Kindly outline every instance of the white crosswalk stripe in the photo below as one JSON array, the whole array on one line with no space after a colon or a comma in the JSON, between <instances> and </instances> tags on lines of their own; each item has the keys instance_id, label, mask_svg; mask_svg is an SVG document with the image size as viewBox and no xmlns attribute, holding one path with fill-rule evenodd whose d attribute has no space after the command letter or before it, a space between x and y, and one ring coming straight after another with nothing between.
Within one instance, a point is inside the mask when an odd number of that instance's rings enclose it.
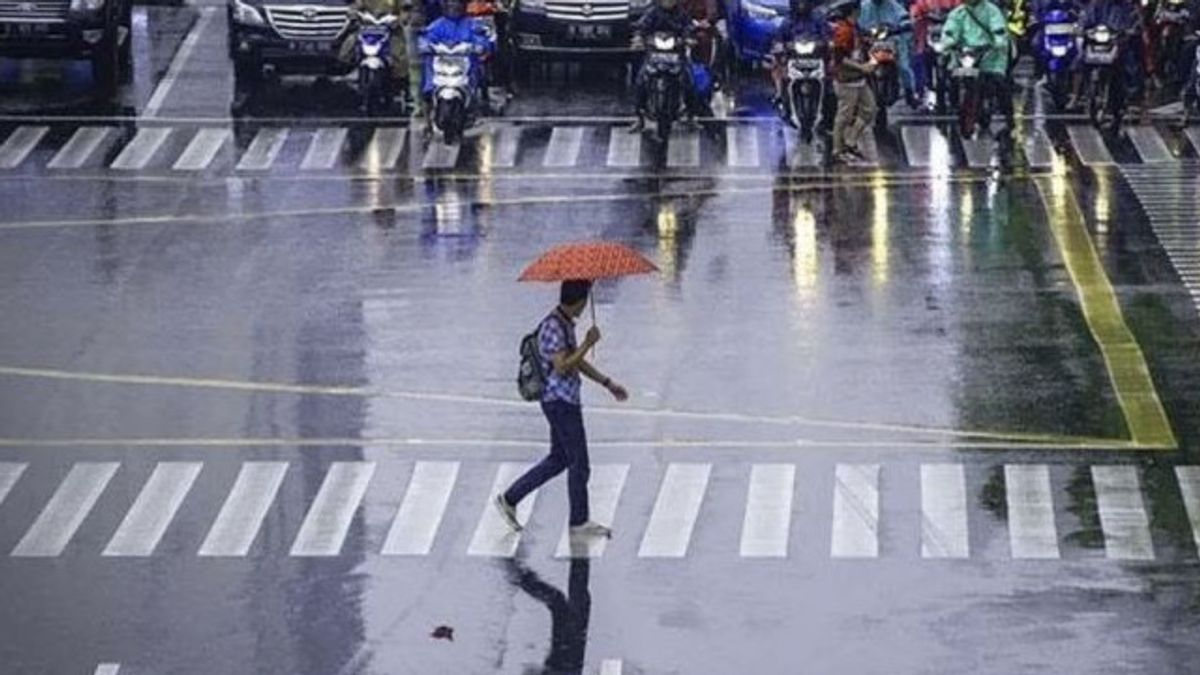
<instances>
[{"instance_id":1,"label":"white crosswalk stripe","mask_svg":"<svg viewBox=\"0 0 1200 675\"><path fill-rule=\"evenodd\" d=\"M816 142L808 143L801 143L799 133L788 125L783 128L785 160L786 164L790 169L807 168L814 168L820 166L822 159L820 148Z\"/></svg>"},{"instance_id":2,"label":"white crosswalk stripe","mask_svg":"<svg viewBox=\"0 0 1200 675\"><path fill-rule=\"evenodd\" d=\"M1140 490L1140 485L1135 466L1092 466L1092 474L1107 558L1123 560L1153 560L1154 553L1149 526L1149 520L1145 510Z\"/></svg>"},{"instance_id":3,"label":"white crosswalk stripe","mask_svg":"<svg viewBox=\"0 0 1200 675\"><path fill-rule=\"evenodd\" d=\"M0 465L0 504L1 506L7 497L25 471L28 466L24 463L2 462Z\"/></svg>"},{"instance_id":4,"label":"white crosswalk stripe","mask_svg":"<svg viewBox=\"0 0 1200 675\"><path fill-rule=\"evenodd\" d=\"M159 151L174 131L171 127L149 127L138 130L134 136L113 161L109 168L117 170L140 170L145 168Z\"/></svg>"},{"instance_id":5,"label":"white crosswalk stripe","mask_svg":"<svg viewBox=\"0 0 1200 675\"><path fill-rule=\"evenodd\" d=\"M668 140L667 153L667 166L673 168L688 168L700 166L700 135L697 131L685 129L673 129Z\"/></svg>"},{"instance_id":6,"label":"white crosswalk stripe","mask_svg":"<svg viewBox=\"0 0 1200 675\"><path fill-rule=\"evenodd\" d=\"M1185 129L1185 135L1192 145L1195 152L1200 153L1200 127L1194 126L1190 126Z\"/></svg>"},{"instance_id":7,"label":"white crosswalk stripe","mask_svg":"<svg viewBox=\"0 0 1200 675\"><path fill-rule=\"evenodd\" d=\"M457 164L462 144L447 144L440 139L434 139L429 142L422 163L422 168L428 170L444 170L453 169Z\"/></svg>"},{"instance_id":8,"label":"white crosswalk stripe","mask_svg":"<svg viewBox=\"0 0 1200 675\"><path fill-rule=\"evenodd\" d=\"M587 129L583 127L553 127L543 164L547 167L561 168L566 167L575 167L578 163Z\"/></svg>"},{"instance_id":9,"label":"white crosswalk stripe","mask_svg":"<svg viewBox=\"0 0 1200 675\"><path fill-rule=\"evenodd\" d=\"M231 137L232 133L229 129L217 128L202 128L196 133L172 168L177 171L201 171L208 168L222 148Z\"/></svg>"},{"instance_id":10,"label":"white crosswalk stripe","mask_svg":"<svg viewBox=\"0 0 1200 675\"><path fill-rule=\"evenodd\" d=\"M375 462L336 462L330 465L320 489L305 518L291 550L291 556L335 556L339 554L350 527L375 469Z\"/></svg>"},{"instance_id":11,"label":"white crosswalk stripe","mask_svg":"<svg viewBox=\"0 0 1200 675\"><path fill-rule=\"evenodd\" d=\"M502 127L490 132L489 137L491 141L491 153L485 166L493 168L512 168L516 166L520 142L522 137L522 128Z\"/></svg>"},{"instance_id":12,"label":"white crosswalk stripe","mask_svg":"<svg viewBox=\"0 0 1200 675\"><path fill-rule=\"evenodd\" d=\"M610 167L618 167L622 168L635 167L641 165L642 140L642 134L631 134L619 129L613 129L610 134L606 164Z\"/></svg>"},{"instance_id":13,"label":"white crosswalk stripe","mask_svg":"<svg viewBox=\"0 0 1200 675\"><path fill-rule=\"evenodd\" d=\"M982 129L977 132L974 138L969 139L963 138L961 142L968 166L975 169L987 168L993 165L996 154L995 132L1000 128L993 125L992 129ZM949 144L947 139L945 146L948 150Z\"/></svg>"},{"instance_id":14,"label":"white crosswalk stripe","mask_svg":"<svg viewBox=\"0 0 1200 675\"><path fill-rule=\"evenodd\" d=\"M94 672L94 675L118 675L120 670L120 664L114 663L100 663Z\"/></svg>"},{"instance_id":15,"label":"white crosswalk stripe","mask_svg":"<svg viewBox=\"0 0 1200 675\"><path fill-rule=\"evenodd\" d=\"M289 136L289 130L285 128L265 128L259 130L236 167L240 171L266 171L270 169L281 151Z\"/></svg>"},{"instance_id":16,"label":"white crosswalk stripe","mask_svg":"<svg viewBox=\"0 0 1200 675\"><path fill-rule=\"evenodd\" d=\"M876 464L838 464L835 468L835 476L831 547L831 555L836 558L873 558L879 555L878 531L879 517L879 484L880 466Z\"/></svg>"},{"instance_id":17,"label":"white crosswalk stripe","mask_svg":"<svg viewBox=\"0 0 1200 675\"><path fill-rule=\"evenodd\" d=\"M143 557L152 555L202 469L202 464L198 462L163 462L158 464L123 521L103 552L103 556L128 556Z\"/></svg>"},{"instance_id":18,"label":"white crosswalk stripe","mask_svg":"<svg viewBox=\"0 0 1200 675\"><path fill-rule=\"evenodd\" d=\"M336 165L348 135L348 128L322 128L317 130L310 143L300 166L301 170L326 170L331 169Z\"/></svg>"},{"instance_id":19,"label":"white crosswalk stripe","mask_svg":"<svg viewBox=\"0 0 1200 675\"><path fill-rule=\"evenodd\" d=\"M81 168L114 131L111 127L81 127L75 131L68 141L55 155L48 164L48 169L76 169Z\"/></svg>"},{"instance_id":20,"label":"white crosswalk stripe","mask_svg":"<svg viewBox=\"0 0 1200 675\"><path fill-rule=\"evenodd\" d=\"M497 510L493 503L494 497L505 490L528 469L528 465L517 463L504 463L499 466L491 489L485 498L481 515L467 552L471 556L502 557L513 557L520 540L520 533L513 531ZM518 521L523 524L528 524L538 492L537 489L527 495L516 508Z\"/></svg>"},{"instance_id":21,"label":"white crosswalk stripe","mask_svg":"<svg viewBox=\"0 0 1200 675\"><path fill-rule=\"evenodd\" d=\"M242 465L237 478L220 511L199 551L199 556L245 556L251 547L282 483L288 467L287 462L247 462Z\"/></svg>"},{"instance_id":22,"label":"white crosswalk stripe","mask_svg":"<svg viewBox=\"0 0 1200 675\"><path fill-rule=\"evenodd\" d=\"M622 661L615 659L607 659L601 662L600 675L622 675Z\"/></svg>"},{"instance_id":23,"label":"white crosswalk stripe","mask_svg":"<svg viewBox=\"0 0 1200 675\"><path fill-rule=\"evenodd\" d=\"M629 469L629 464L605 464L593 466L588 486L590 519L601 524L613 524L618 504ZM608 544L608 539L603 537L587 536L571 537L568 526L565 526L556 550L556 557L589 558L597 558L602 556Z\"/></svg>"},{"instance_id":24,"label":"white crosswalk stripe","mask_svg":"<svg viewBox=\"0 0 1200 675\"><path fill-rule=\"evenodd\" d=\"M967 504L964 467L960 464L922 464L921 469L921 494L922 498L921 537L922 556L926 558L967 558L969 553Z\"/></svg>"},{"instance_id":25,"label":"white crosswalk stripe","mask_svg":"<svg viewBox=\"0 0 1200 675\"><path fill-rule=\"evenodd\" d=\"M787 557L789 536L795 479L795 466L788 464L754 464L751 469L740 546L740 555L744 557Z\"/></svg>"},{"instance_id":26,"label":"white crosswalk stripe","mask_svg":"<svg viewBox=\"0 0 1200 675\"><path fill-rule=\"evenodd\" d=\"M760 162L759 133L757 126L749 125L733 125L726 128L727 165L731 167L745 168L758 166Z\"/></svg>"},{"instance_id":27,"label":"white crosswalk stripe","mask_svg":"<svg viewBox=\"0 0 1200 675\"><path fill-rule=\"evenodd\" d=\"M364 150L358 164L359 168L374 174L394 170L406 144L408 133L405 129L394 127L386 127L375 130L371 140Z\"/></svg>"},{"instance_id":28,"label":"white crosswalk stripe","mask_svg":"<svg viewBox=\"0 0 1200 675\"><path fill-rule=\"evenodd\" d=\"M1053 167L1057 159L1057 154L1052 143L1043 126L1037 125L1029 133L1025 139L1024 146L1026 161L1031 168L1044 169Z\"/></svg>"},{"instance_id":29,"label":"white crosswalk stripe","mask_svg":"<svg viewBox=\"0 0 1200 675\"><path fill-rule=\"evenodd\" d=\"M1172 153L1164 140L1155 128L1148 126L1135 126L1125 128L1125 134L1134 146L1143 162L1176 162L1180 161Z\"/></svg>"},{"instance_id":30,"label":"white crosswalk stripe","mask_svg":"<svg viewBox=\"0 0 1200 675\"><path fill-rule=\"evenodd\" d=\"M28 156L49 131L49 126L20 126L11 133L0 147L0 169L13 169L21 165Z\"/></svg>"},{"instance_id":31,"label":"white crosswalk stripe","mask_svg":"<svg viewBox=\"0 0 1200 675\"><path fill-rule=\"evenodd\" d=\"M937 130L932 127L923 125L907 125L901 128L901 135L909 165L922 168L931 166L932 161L932 154L931 149L932 141L931 137Z\"/></svg>"},{"instance_id":32,"label":"white crosswalk stripe","mask_svg":"<svg viewBox=\"0 0 1200 675\"><path fill-rule=\"evenodd\" d=\"M1041 465L1005 465L1005 481L1009 534L1011 551L1013 558L1056 559L1060 556L1048 467Z\"/></svg>"},{"instance_id":33,"label":"white crosswalk stripe","mask_svg":"<svg viewBox=\"0 0 1200 675\"><path fill-rule=\"evenodd\" d=\"M459 462L417 462L402 503L393 522L382 551L383 555L427 555L431 550L456 482L460 466Z\"/></svg>"},{"instance_id":34,"label":"white crosswalk stripe","mask_svg":"<svg viewBox=\"0 0 1200 675\"><path fill-rule=\"evenodd\" d=\"M711 463L673 463L668 466L660 487L651 515L640 545L638 556L646 558L677 558L685 556L706 490L711 470Z\"/></svg>"},{"instance_id":35,"label":"white crosswalk stripe","mask_svg":"<svg viewBox=\"0 0 1200 675\"><path fill-rule=\"evenodd\" d=\"M1160 244L1191 294L1197 309L1200 309L1200 281L1193 272L1200 257L1200 197L1195 187L1200 179L1200 172L1194 167L1185 167L1179 163L1161 162L1163 163L1121 167L1122 172L1141 205Z\"/></svg>"},{"instance_id":36,"label":"white crosswalk stripe","mask_svg":"<svg viewBox=\"0 0 1200 675\"><path fill-rule=\"evenodd\" d=\"M1189 519L1193 536L1193 541L1200 552L1200 466L1177 466L1175 470L1186 513Z\"/></svg>"},{"instance_id":37,"label":"white crosswalk stripe","mask_svg":"<svg viewBox=\"0 0 1200 675\"><path fill-rule=\"evenodd\" d=\"M1114 160L1099 131L1091 125L1073 125L1068 127L1068 135L1081 162L1086 166L1101 166L1114 164Z\"/></svg>"},{"instance_id":38,"label":"white crosswalk stripe","mask_svg":"<svg viewBox=\"0 0 1200 675\"><path fill-rule=\"evenodd\" d=\"M61 555L115 474L119 466L117 462L76 463L53 495L33 524L13 550L12 555L18 557L55 557Z\"/></svg>"}]
</instances>

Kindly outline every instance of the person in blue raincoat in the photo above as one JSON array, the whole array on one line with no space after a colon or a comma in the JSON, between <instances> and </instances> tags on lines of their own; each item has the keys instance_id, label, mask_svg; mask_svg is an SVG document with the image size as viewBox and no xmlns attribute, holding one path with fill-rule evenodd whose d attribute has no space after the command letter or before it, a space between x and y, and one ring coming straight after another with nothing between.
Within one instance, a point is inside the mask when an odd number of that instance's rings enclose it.
<instances>
[{"instance_id":1,"label":"person in blue raincoat","mask_svg":"<svg viewBox=\"0 0 1200 675\"><path fill-rule=\"evenodd\" d=\"M420 39L420 52L423 56L422 85L422 95L426 100L432 95L432 46L439 44L448 46L464 43L472 44L474 48L471 57L471 75L473 85L486 95L486 88L481 86L482 72L480 57L495 48L486 33L484 26L477 20L466 15L466 0L442 0L442 16L428 25Z\"/></svg>"},{"instance_id":2,"label":"person in blue raincoat","mask_svg":"<svg viewBox=\"0 0 1200 675\"><path fill-rule=\"evenodd\" d=\"M861 0L858 27L865 31L869 31L879 25L899 26L908 20L909 13L905 6L897 0ZM897 50L896 61L902 86L909 106L915 109L920 106L915 93L915 79L912 67L912 32L908 31L893 36Z\"/></svg>"}]
</instances>

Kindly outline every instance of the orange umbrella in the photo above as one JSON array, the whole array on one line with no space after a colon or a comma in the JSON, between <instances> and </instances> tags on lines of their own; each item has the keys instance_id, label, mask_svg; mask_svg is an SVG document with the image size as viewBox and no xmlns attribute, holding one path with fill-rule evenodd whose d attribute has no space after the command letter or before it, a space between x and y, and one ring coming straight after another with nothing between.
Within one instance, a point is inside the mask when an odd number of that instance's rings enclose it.
<instances>
[{"instance_id":1,"label":"orange umbrella","mask_svg":"<svg viewBox=\"0 0 1200 675\"><path fill-rule=\"evenodd\" d=\"M638 252L622 243L595 241L560 245L545 252L521 273L518 281L538 281L553 282L571 280L594 280L657 272L658 268ZM593 300L591 308L593 323L595 323L595 308Z\"/></svg>"}]
</instances>

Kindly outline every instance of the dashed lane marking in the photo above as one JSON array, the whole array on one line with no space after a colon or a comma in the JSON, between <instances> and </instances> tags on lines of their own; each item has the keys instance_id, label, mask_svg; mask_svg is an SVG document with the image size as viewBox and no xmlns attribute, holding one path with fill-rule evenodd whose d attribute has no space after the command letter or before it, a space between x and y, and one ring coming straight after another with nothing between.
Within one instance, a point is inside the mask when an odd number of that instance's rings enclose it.
<instances>
[{"instance_id":1,"label":"dashed lane marking","mask_svg":"<svg viewBox=\"0 0 1200 675\"><path fill-rule=\"evenodd\" d=\"M18 167L33 150L41 140L50 131L48 126L20 126L11 133L0 148L0 169L12 169Z\"/></svg>"}]
</instances>

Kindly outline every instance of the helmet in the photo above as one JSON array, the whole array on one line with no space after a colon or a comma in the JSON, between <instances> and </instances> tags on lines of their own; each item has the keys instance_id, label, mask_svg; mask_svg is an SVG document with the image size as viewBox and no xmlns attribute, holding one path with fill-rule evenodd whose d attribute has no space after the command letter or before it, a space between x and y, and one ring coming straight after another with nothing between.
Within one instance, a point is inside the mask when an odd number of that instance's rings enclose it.
<instances>
[{"instance_id":1,"label":"helmet","mask_svg":"<svg viewBox=\"0 0 1200 675\"><path fill-rule=\"evenodd\" d=\"M455 19L464 17L466 5L465 0L443 0L442 5L443 16Z\"/></svg>"}]
</instances>

